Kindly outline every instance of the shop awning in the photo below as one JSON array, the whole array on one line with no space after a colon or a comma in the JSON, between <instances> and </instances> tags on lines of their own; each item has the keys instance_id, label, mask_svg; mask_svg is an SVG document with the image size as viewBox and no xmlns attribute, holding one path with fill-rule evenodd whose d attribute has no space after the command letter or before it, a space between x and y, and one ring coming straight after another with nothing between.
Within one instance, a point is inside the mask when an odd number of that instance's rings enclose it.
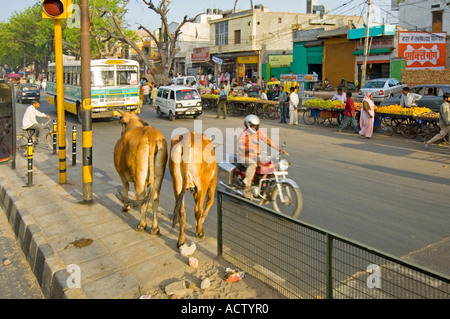
<instances>
[{"instance_id":1,"label":"shop awning","mask_svg":"<svg viewBox=\"0 0 450 319\"><path fill-rule=\"evenodd\" d=\"M368 54L370 55L379 54L383 54L390 53L390 48L380 48L376 49L371 49ZM364 50L355 50L354 52L353 50L353 55L364 55Z\"/></svg>"}]
</instances>

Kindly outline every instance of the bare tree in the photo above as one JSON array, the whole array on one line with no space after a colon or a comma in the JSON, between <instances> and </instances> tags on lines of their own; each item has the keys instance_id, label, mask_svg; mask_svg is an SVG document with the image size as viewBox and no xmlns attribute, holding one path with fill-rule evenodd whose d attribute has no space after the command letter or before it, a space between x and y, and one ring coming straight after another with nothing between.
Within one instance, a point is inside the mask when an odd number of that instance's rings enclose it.
<instances>
[{"instance_id":1,"label":"bare tree","mask_svg":"<svg viewBox=\"0 0 450 319\"><path fill-rule=\"evenodd\" d=\"M155 81L159 84L166 84L169 80L169 75L174 59L180 48L176 47L176 43L178 38L181 33L181 29L184 24L195 21L198 15L195 17L190 19L186 16L184 16L183 20L172 33L169 29L168 18L169 6L171 2L170 0L161 0L157 6L150 0L142 0L148 7L160 17L161 25L160 34L156 35L140 24L138 29L144 30L155 43L158 49L158 55L161 65L161 71L158 71L153 64L148 59L143 51L137 46L136 42L126 35L121 25L121 15L129 1L130 0L126 0L120 10L116 13L106 10L104 11L111 19L118 34L110 31L112 30L105 30L108 34L108 39L114 38L131 46L136 51L140 58L154 76Z\"/></svg>"}]
</instances>

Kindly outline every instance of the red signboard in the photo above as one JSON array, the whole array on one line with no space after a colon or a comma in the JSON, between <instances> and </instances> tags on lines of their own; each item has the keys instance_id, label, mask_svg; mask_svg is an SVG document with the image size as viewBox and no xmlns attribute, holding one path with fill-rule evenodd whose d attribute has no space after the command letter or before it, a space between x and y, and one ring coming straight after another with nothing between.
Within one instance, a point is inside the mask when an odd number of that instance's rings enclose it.
<instances>
[{"instance_id":1,"label":"red signboard","mask_svg":"<svg viewBox=\"0 0 450 319\"><path fill-rule=\"evenodd\" d=\"M191 54L191 59L193 63L207 62L211 60L210 59L209 47L204 47L206 48L196 48L194 49L194 53Z\"/></svg>"},{"instance_id":2,"label":"red signboard","mask_svg":"<svg viewBox=\"0 0 450 319\"><path fill-rule=\"evenodd\" d=\"M447 52L447 37L446 33L413 32L407 31L400 31L398 34L398 53L399 57L404 57L406 61L406 68L413 69L445 69Z\"/></svg>"}]
</instances>

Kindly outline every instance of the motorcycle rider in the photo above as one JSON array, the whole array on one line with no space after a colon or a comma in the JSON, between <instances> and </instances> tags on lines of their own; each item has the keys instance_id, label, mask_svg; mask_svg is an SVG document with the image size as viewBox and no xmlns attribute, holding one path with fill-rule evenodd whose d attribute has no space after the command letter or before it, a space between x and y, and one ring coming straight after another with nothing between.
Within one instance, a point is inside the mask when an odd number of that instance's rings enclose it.
<instances>
[{"instance_id":1,"label":"motorcycle rider","mask_svg":"<svg viewBox=\"0 0 450 319\"><path fill-rule=\"evenodd\" d=\"M239 163L246 167L245 178L244 180L245 188L243 193L245 197L251 199L252 197L250 190L251 185L258 166L259 160L260 141L263 141L270 146L286 155L289 155L286 151L280 148L274 143L271 140L262 130L259 130L260 122L259 117L253 114L245 116L244 123L245 129L238 138L238 150L237 159Z\"/></svg>"}]
</instances>

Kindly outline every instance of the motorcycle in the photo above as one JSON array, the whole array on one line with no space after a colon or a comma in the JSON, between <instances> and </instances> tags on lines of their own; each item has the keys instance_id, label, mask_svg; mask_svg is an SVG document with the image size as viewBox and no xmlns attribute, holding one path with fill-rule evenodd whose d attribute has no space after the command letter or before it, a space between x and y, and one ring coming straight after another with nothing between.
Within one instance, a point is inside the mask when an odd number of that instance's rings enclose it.
<instances>
[{"instance_id":1,"label":"motorcycle","mask_svg":"<svg viewBox=\"0 0 450 319\"><path fill-rule=\"evenodd\" d=\"M287 178L288 173L287 171L290 165L289 162L280 155L269 157L264 153L260 158L256 172L250 188L252 195L252 201L258 202L261 206L270 203L275 211L293 218L297 218L301 213L303 205L303 198L299 187L296 182L291 179ZM244 181L246 168L240 163L238 163L236 154L226 154L224 161L218 165L218 173L219 185L230 193L244 197L243 191L245 187Z\"/></svg>"}]
</instances>

